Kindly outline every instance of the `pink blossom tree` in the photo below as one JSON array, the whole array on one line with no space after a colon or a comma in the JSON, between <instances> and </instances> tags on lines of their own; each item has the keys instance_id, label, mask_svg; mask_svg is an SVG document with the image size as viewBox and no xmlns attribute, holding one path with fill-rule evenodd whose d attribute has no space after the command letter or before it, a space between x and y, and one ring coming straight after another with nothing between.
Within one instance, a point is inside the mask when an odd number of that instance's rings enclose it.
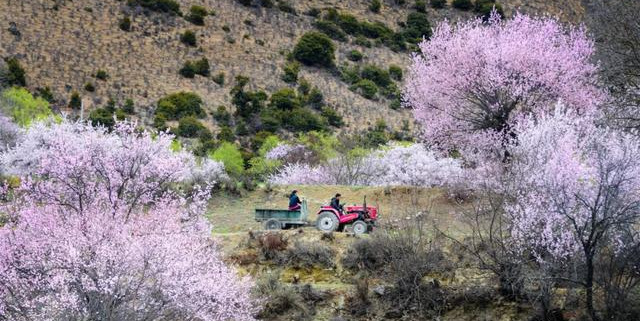
<instances>
[{"instance_id":1,"label":"pink blossom tree","mask_svg":"<svg viewBox=\"0 0 640 321\"><path fill-rule=\"evenodd\" d=\"M188 153L170 151L172 137L164 133L152 134L135 128L133 124L121 123L111 132L85 124L64 121L59 124L34 124L19 141L16 147L3 154L0 159L7 169L21 178L21 186L10 194L0 208L8 223L0 228L0 320L252 320L255 309L249 294L252 284L249 280L237 276L235 270L222 262L215 243L210 238L210 227L202 215L208 200L208 193L196 187L186 194L178 187L185 181L193 180L194 173L201 176L201 169L219 170L219 166L201 165Z\"/></svg>"},{"instance_id":2,"label":"pink blossom tree","mask_svg":"<svg viewBox=\"0 0 640 321\"><path fill-rule=\"evenodd\" d=\"M640 219L640 145L634 137L594 125L593 119L576 116L575 112L558 107L552 115L524 118L513 127L518 139L507 147L511 156L508 168L503 174L500 185L496 185L496 190L507 197L505 211L511 222L511 236L514 244L531 251L541 260L555 260L574 259L584 267L584 273L577 283L585 287L587 308L593 320L598 320L593 302L594 292L594 276L596 263L603 252L622 252L640 246L640 240L637 230Z\"/></svg>"},{"instance_id":3,"label":"pink blossom tree","mask_svg":"<svg viewBox=\"0 0 640 321\"><path fill-rule=\"evenodd\" d=\"M424 137L428 142L445 150L456 149L468 155L480 151L500 151L504 142L513 134L510 128L521 115L549 113L559 99L569 108L581 114L593 111L603 98L603 93L596 85L597 66L590 62L595 45L582 28L563 27L557 20L547 17L539 18L518 14L511 19L503 21L495 11L486 23L479 19L460 23L454 27L445 21L436 27L432 37L419 45L420 53L414 55L404 94L405 103L413 108L416 119L423 125Z\"/></svg>"}]
</instances>

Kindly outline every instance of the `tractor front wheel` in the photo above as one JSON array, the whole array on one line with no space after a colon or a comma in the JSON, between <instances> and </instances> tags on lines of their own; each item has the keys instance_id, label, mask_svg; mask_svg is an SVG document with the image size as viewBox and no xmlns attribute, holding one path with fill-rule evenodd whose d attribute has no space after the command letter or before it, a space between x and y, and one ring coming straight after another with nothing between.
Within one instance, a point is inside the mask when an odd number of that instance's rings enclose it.
<instances>
[{"instance_id":1,"label":"tractor front wheel","mask_svg":"<svg viewBox=\"0 0 640 321\"><path fill-rule=\"evenodd\" d=\"M355 235L359 235L367 233L368 229L368 228L367 224L363 221L362 220L358 220L352 224L352 230Z\"/></svg>"},{"instance_id":2,"label":"tractor front wheel","mask_svg":"<svg viewBox=\"0 0 640 321\"><path fill-rule=\"evenodd\" d=\"M339 225L339 222L335 214L329 212L325 212L320 214L317 219L316 224L317 229L318 229L324 232L332 232L337 230Z\"/></svg>"}]
</instances>

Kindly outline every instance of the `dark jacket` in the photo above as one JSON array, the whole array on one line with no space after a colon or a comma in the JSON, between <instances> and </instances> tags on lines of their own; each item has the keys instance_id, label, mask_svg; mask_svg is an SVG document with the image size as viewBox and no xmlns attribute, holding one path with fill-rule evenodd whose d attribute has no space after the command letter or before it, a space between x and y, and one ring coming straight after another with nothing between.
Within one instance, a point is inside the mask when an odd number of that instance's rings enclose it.
<instances>
[{"instance_id":1,"label":"dark jacket","mask_svg":"<svg viewBox=\"0 0 640 321\"><path fill-rule=\"evenodd\" d=\"M343 206L340 204L338 199L334 197L334 198L331 199L330 206L335 209L339 211L343 211Z\"/></svg>"},{"instance_id":2,"label":"dark jacket","mask_svg":"<svg viewBox=\"0 0 640 321\"><path fill-rule=\"evenodd\" d=\"M297 195L298 194L291 194L290 197L289 203L289 207L292 207L298 204L300 204L302 203L300 199Z\"/></svg>"}]
</instances>

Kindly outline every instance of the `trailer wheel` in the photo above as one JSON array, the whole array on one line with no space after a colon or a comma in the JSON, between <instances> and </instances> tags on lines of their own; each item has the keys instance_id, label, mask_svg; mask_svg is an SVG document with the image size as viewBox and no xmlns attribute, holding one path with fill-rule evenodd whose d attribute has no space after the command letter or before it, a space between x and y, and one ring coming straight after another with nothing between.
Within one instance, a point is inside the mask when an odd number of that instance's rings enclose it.
<instances>
[{"instance_id":1,"label":"trailer wheel","mask_svg":"<svg viewBox=\"0 0 640 321\"><path fill-rule=\"evenodd\" d=\"M368 229L368 228L367 224L363 221L362 220L358 220L352 224L352 230L355 235L359 235L367 233Z\"/></svg>"},{"instance_id":2,"label":"trailer wheel","mask_svg":"<svg viewBox=\"0 0 640 321\"><path fill-rule=\"evenodd\" d=\"M266 221L264 226L266 230L278 230L282 229L282 225L278 220L274 219L270 219Z\"/></svg>"},{"instance_id":3,"label":"trailer wheel","mask_svg":"<svg viewBox=\"0 0 640 321\"><path fill-rule=\"evenodd\" d=\"M318 229L324 232L332 232L337 230L339 225L339 222L335 214L329 212L325 212L320 214L317 219L316 224L317 229Z\"/></svg>"}]
</instances>

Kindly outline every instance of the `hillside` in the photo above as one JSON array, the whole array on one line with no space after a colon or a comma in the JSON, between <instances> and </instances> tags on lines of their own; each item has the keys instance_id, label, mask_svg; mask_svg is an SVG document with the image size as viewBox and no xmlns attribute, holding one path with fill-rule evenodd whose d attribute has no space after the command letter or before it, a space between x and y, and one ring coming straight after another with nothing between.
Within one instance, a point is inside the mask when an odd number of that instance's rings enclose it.
<instances>
[{"instance_id":1,"label":"hillside","mask_svg":"<svg viewBox=\"0 0 640 321\"><path fill-rule=\"evenodd\" d=\"M280 79L286 57L302 34L313 29L314 17L304 14L312 8L334 8L343 13L350 13L363 20L382 22L395 31L399 29L398 22L405 21L408 13L414 11L414 1L385 1L379 14L370 12L368 0L337 1L333 0L291 1L296 14L283 12L277 8L246 7L233 0L180 1L182 13L187 13L190 5L201 5L216 14L205 17L205 26L197 26L180 17L133 8L125 1L9 0L0 2L0 20L4 21L0 34L0 57L17 57L25 70L29 89L51 87L57 106L65 110L73 90L81 93L86 108L101 107L111 97L121 102L128 98L134 99L138 113L149 122L157 100L167 94L179 91L192 91L200 95L210 112L221 104L232 110L230 91L237 75L244 75L250 78L249 86L271 93L280 88L291 86ZM391 127L399 128L404 120L410 119L408 111L391 110L387 98L367 99L356 93L333 72L313 67L303 67L300 76L319 88L327 104L335 108L349 124L366 122L370 124L383 118ZM356 45L352 36L345 42L333 41L337 44L336 61L338 65L348 62L347 55L354 48L365 54L361 64L374 64L385 68L393 63L405 68L409 61L410 51L396 52L382 45L375 45L370 48ZM557 15L568 21L581 21L584 10L579 0L565 1L538 1L500 0L507 16L516 10ZM185 61L206 57L211 65L211 75L225 74L225 82L221 86L208 77L184 78L177 73ZM432 25L445 18L456 19L474 14L451 8L436 10L427 5L427 14ZM188 29L195 30L199 46L190 48L180 42L180 34ZM125 15L131 17L131 32L119 29L119 22ZM109 77L103 81L93 77L99 69L106 71ZM95 92L84 91L85 83L93 83ZM217 127L212 120L204 122L209 127Z\"/></svg>"}]
</instances>

